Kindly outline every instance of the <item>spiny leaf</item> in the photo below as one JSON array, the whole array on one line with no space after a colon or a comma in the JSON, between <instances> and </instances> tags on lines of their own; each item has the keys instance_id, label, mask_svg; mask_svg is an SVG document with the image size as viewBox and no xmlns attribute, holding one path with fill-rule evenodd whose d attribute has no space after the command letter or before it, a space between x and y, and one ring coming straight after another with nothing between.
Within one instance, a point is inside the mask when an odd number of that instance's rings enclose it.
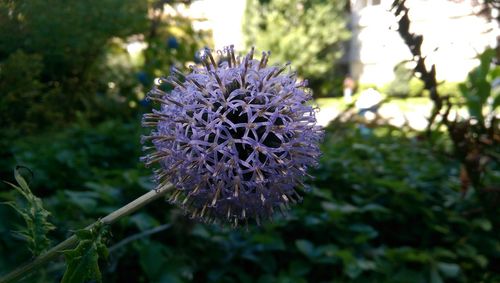
<instances>
[{"instance_id":1,"label":"spiny leaf","mask_svg":"<svg viewBox=\"0 0 500 283\"><path fill-rule=\"evenodd\" d=\"M24 220L26 225L27 226L20 229L21 230L15 233L28 242L28 247L34 256L37 256L47 250L50 245L50 241L47 236L48 232L55 229L54 225L47 220L50 214L43 206L42 200L34 195L31 191L26 181L19 172L18 167L14 171L14 176L19 186L3 181L7 184L13 187L26 201L25 205L15 202L8 202L4 204L11 206Z\"/></svg>"},{"instance_id":2,"label":"spiny leaf","mask_svg":"<svg viewBox=\"0 0 500 283\"><path fill-rule=\"evenodd\" d=\"M97 246L92 240L82 240L75 249L71 250L65 251L65 257L68 263L66 271L61 282L64 283L82 283L86 280L89 280L93 279L99 282L102 282L101 274L99 269L98 262L99 256L97 250Z\"/></svg>"},{"instance_id":3,"label":"spiny leaf","mask_svg":"<svg viewBox=\"0 0 500 283\"><path fill-rule=\"evenodd\" d=\"M82 283L88 280L94 280L98 282L102 282L102 278L98 263L99 257L107 258L108 252L106 245L103 242L103 237L105 230L101 225L97 225L89 229L83 229L79 230L75 233L79 240L77 247L73 249L64 251L64 253L67 263L67 268L62 279L61 283Z\"/></svg>"},{"instance_id":4,"label":"spiny leaf","mask_svg":"<svg viewBox=\"0 0 500 283\"><path fill-rule=\"evenodd\" d=\"M16 168L14 171L14 176L17 182L21 187L21 188L28 196L31 195L31 192L29 187L27 183L21 175L18 170L20 168Z\"/></svg>"}]
</instances>

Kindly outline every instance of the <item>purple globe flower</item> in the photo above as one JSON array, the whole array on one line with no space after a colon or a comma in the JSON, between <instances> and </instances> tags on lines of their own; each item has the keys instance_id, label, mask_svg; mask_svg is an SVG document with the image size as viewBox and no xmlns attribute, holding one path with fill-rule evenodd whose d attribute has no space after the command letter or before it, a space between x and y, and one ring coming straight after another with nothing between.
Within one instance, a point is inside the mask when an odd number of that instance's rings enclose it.
<instances>
[{"instance_id":1,"label":"purple globe flower","mask_svg":"<svg viewBox=\"0 0 500 283\"><path fill-rule=\"evenodd\" d=\"M307 103L312 96L305 88L307 81L298 82L295 74L288 71L288 64L281 66L267 66L270 53L263 53L260 60L254 59L254 48L244 58L236 57L231 45L218 52L222 60L218 65L208 48L202 51L202 67L191 66L191 71L187 76L174 68L169 78L161 78L160 82L171 85L172 91L162 91L163 84L152 89L147 98L160 104L160 108L143 116L143 126L153 127L151 135L142 137L142 142L151 144L144 149L151 151L141 159L147 166L158 163L154 177L158 188L175 183L175 188L170 191L169 201L179 204L194 218L200 218L210 222L228 222L236 226L239 221L255 220L257 223L272 216L276 210L285 211L292 204L302 199L295 189L305 186L302 182L308 167L316 164L320 152L318 146L324 131L316 125L315 110Z\"/></svg>"}]
</instances>

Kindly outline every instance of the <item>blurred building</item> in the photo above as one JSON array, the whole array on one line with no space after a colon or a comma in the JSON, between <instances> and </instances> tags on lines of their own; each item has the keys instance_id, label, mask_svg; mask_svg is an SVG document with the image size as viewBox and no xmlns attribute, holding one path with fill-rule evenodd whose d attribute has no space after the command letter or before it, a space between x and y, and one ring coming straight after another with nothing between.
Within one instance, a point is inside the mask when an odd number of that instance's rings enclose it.
<instances>
[{"instance_id":1,"label":"blurred building","mask_svg":"<svg viewBox=\"0 0 500 283\"><path fill-rule=\"evenodd\" d=\"M406 0L406 6L410 9L411 31L424 36L422 51L427 58L427 63L436 65L438 80L445 80L451 82L463 81L470 70L479 64L476 58L487 46L495 47L500 34L499 23L494 19L499 15L491 15L499 10L491 12L487 15L479 15L484 7L476 0ZM397 31L397 20L390 10L393 0L350 0L352 37L348 57L351 75L361 83L380 85L394 80L394 67L400 62L411 59L410 51Z\"/></svg>"}]
</instances>

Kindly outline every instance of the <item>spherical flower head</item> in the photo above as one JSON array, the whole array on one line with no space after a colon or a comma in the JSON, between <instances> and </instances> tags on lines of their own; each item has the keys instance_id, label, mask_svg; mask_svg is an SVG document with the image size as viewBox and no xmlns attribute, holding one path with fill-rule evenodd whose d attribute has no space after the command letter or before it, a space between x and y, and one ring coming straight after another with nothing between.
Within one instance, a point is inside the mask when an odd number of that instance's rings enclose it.
<instances>
[{"instance_id":1,"label":"spherical flower head","mask_svg":"<svg viewBox=\"0 0 500 283\"><path fill-rule=\"evenodd\" d=\"M158 189L171 183L176 187L170 191L169 200L180 205L194 218L200 218L209 222L230 223L236 226L240 221L255 220L258 224L261 220L270 218L276 210L285 211L290 205L302 199L295 189L305 186L302 182L308 167L315 165L320 154L318 146L324 131L316 124L315 109L307 103L312 97L306 88L306 81L298 81L295 74L290 72L287 64L283 66L267 66L270 53L263 53L260 60L254 59L254 48L243 58L236 56L232 45L218 52L222 60L218 65L209 49L203 50L201 55L202 67L190 66L191 72L186 75L173 68L169 78L160 78L160 84L152 89L147 98L160 104L160 108L143 116L143 125L153 128L152 133L141 140L152 144L145 149L152 151L142 158L146 165L159 164L154 176ZM166 84L170 85L171 91L161 90Z\"/></svg>"}]
</instances>

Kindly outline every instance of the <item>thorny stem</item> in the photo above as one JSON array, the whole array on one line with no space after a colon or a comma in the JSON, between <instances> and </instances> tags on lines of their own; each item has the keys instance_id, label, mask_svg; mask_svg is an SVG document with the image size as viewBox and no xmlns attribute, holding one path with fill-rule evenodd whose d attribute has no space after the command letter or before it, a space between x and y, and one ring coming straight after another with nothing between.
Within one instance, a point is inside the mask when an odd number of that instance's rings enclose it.
<instances>
[{"instance_id":1,"label":"thorny stem","mask_svg":"<svg viewBox=\"0 0 500 283\"><path fill-rule=\"evenodd\" d=\"M59 256L61 252L74 246L78 243L78 239L75 234L65 240L31 261L24 264L4 276L0 278L0 283L5 283L16 282L30 273ZM154 190L152 190L124 206L116 210L103 218L98 220L85 229L89 229L98 224L111 225L121 218L131 214L155 200L164 196L166 192L172 188L172 185L166 185Z\"/></svg>"}]
</instances>

